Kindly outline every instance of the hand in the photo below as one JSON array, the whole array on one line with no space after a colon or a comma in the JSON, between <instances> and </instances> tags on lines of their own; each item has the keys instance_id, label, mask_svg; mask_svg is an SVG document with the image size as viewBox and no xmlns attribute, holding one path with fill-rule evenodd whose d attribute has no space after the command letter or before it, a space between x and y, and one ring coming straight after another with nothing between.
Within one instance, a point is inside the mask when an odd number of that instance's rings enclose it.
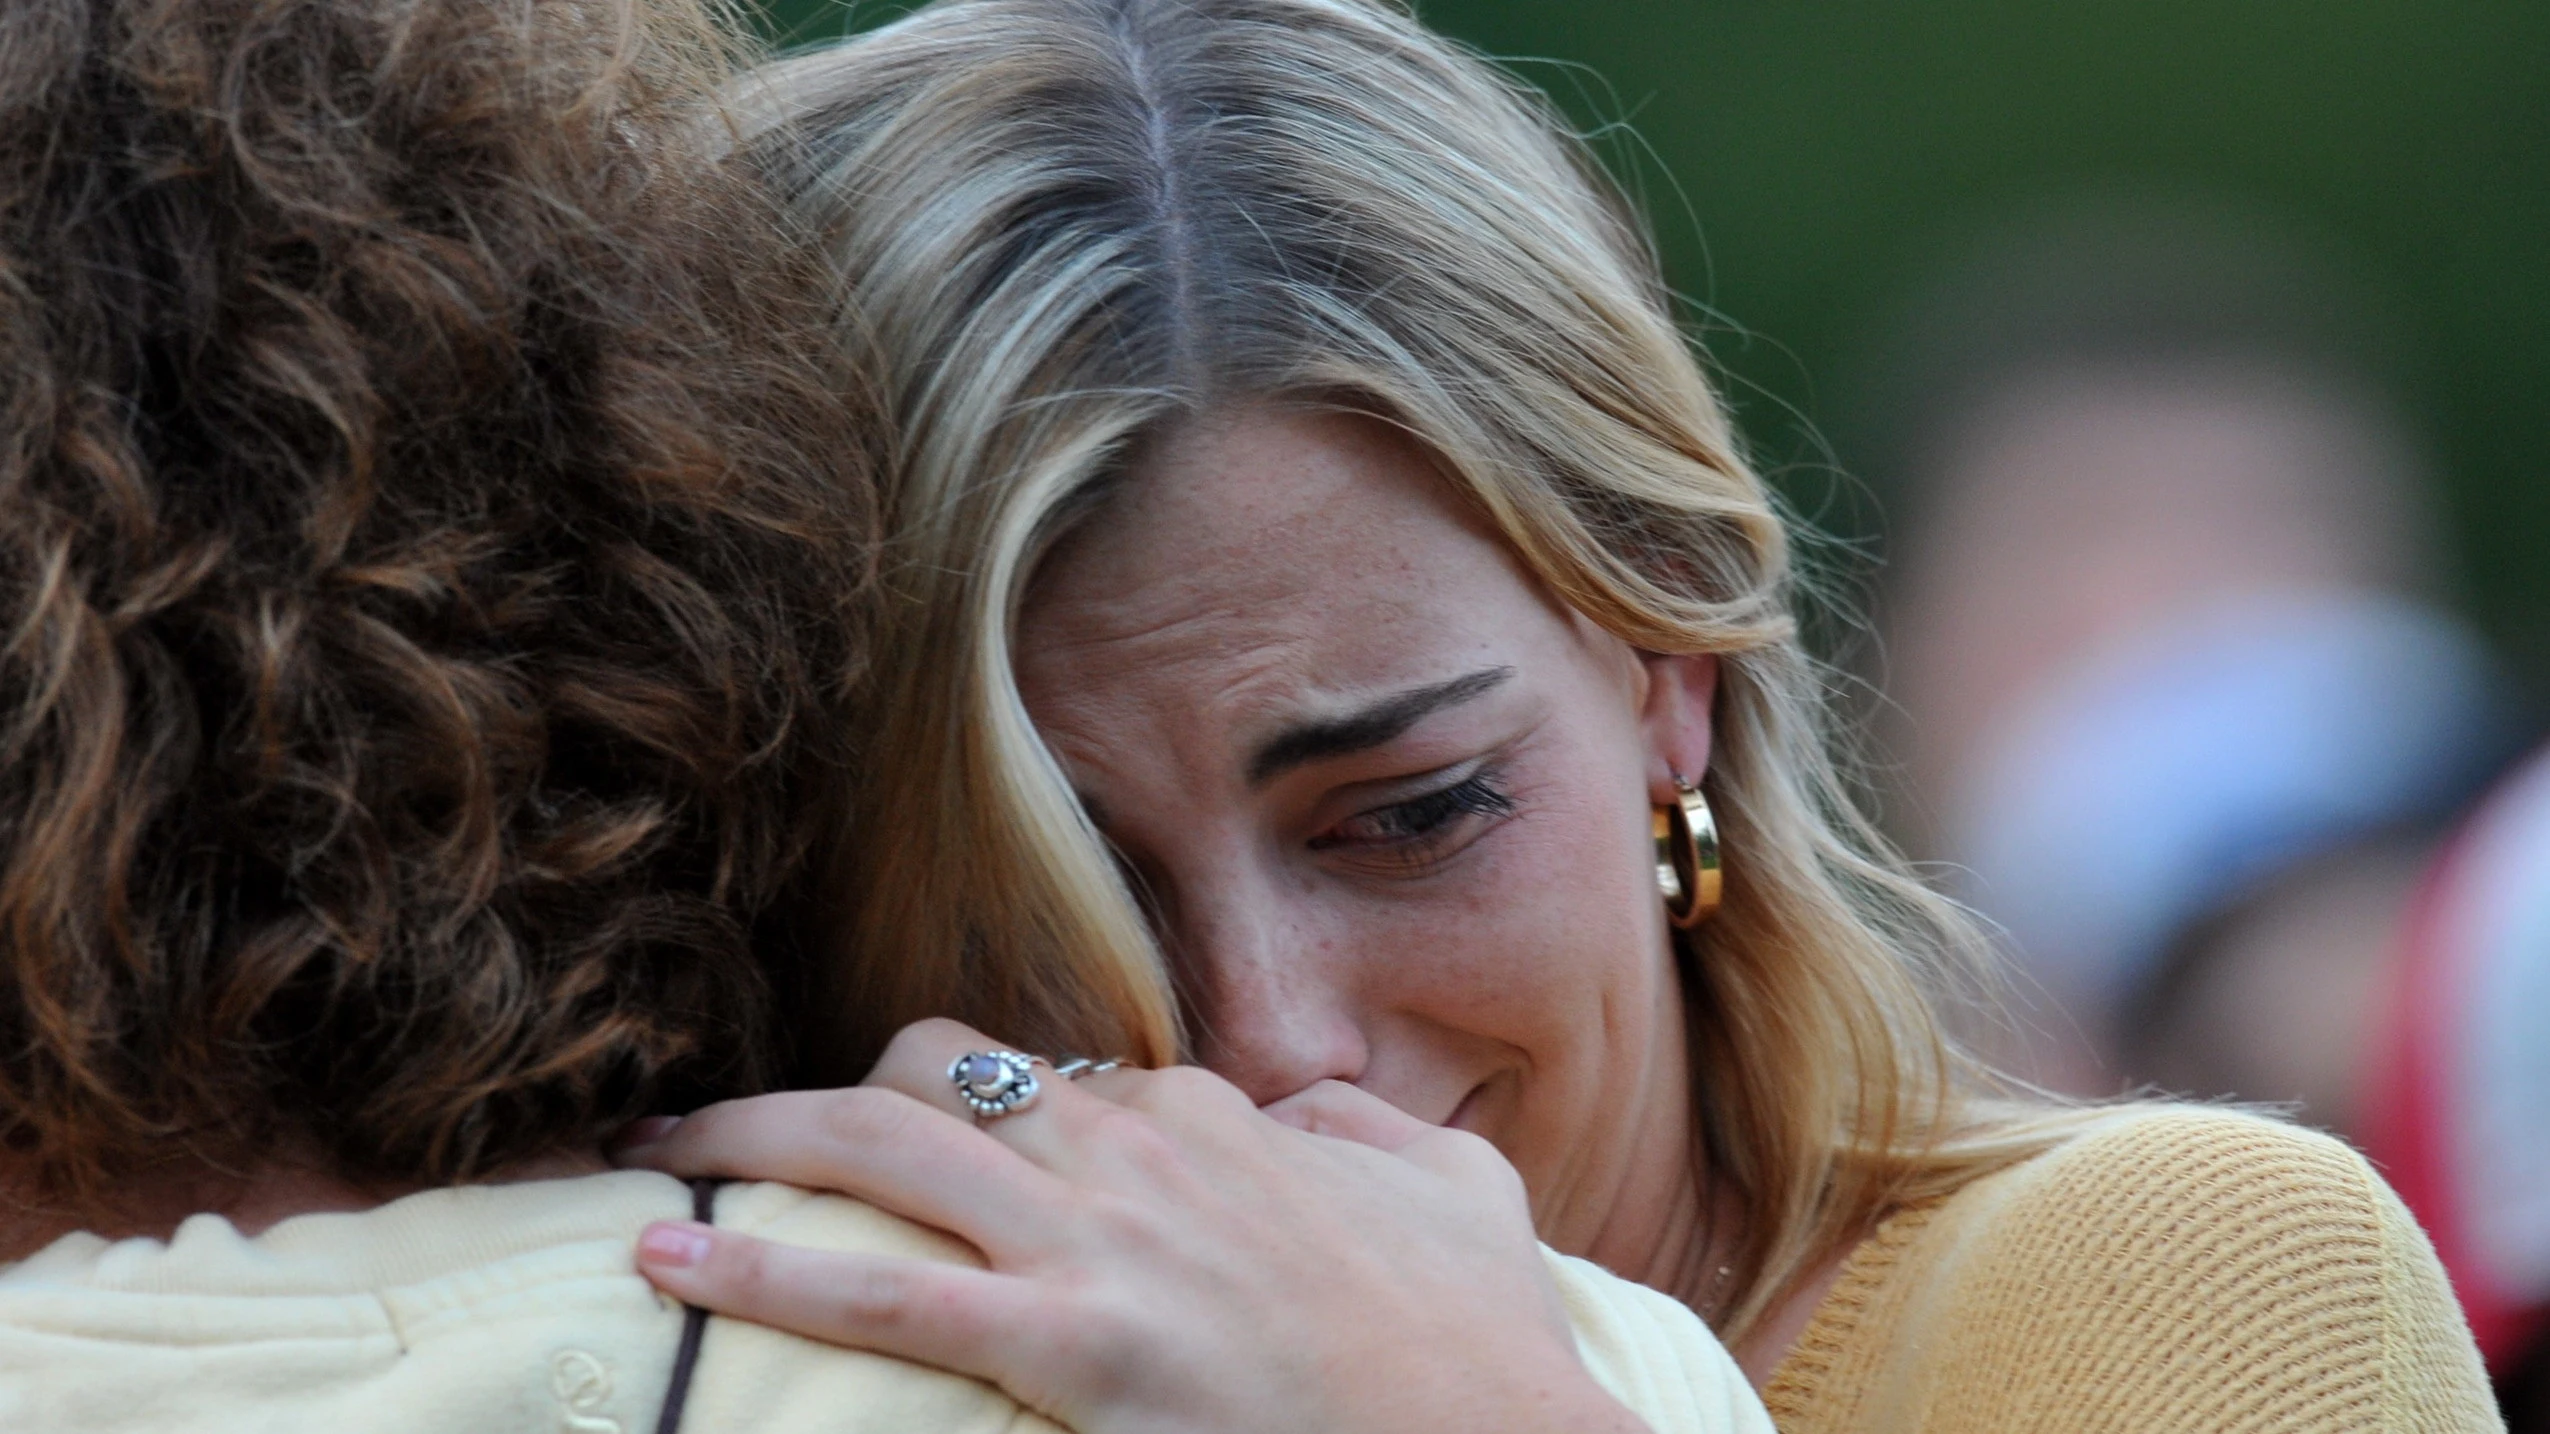
<instances>
[{"instance_id":1,"label":"hand","mask_svg":"<svg viewBox=\"0 0 2550 1434\"><path fill-rule=\"evenodd\" d=\"M1075 1084L1039 1070L1043 1093L1030 1109L977 1126L946 1078L953 1057L1000 1044L951 1021L926 1021L902 1031L866 1083L854 1089L772 1095L708 1107L617 1159L678 1175L769 1179L846 1193L971 1242L990 1269L786 1247L682 1222L649 1227L639 1267L671 1296L728 1315L969 1374L1083 1434L1192 1434L1196 1431L1642 1430L1583 1368L1534 1237L1520 1179L1486 1141L1423 1123L1348 1085L1323 1082L1260 1112L1235 1087L1198 1068L1109 1072Z\"/></svg>"}]
</instances>

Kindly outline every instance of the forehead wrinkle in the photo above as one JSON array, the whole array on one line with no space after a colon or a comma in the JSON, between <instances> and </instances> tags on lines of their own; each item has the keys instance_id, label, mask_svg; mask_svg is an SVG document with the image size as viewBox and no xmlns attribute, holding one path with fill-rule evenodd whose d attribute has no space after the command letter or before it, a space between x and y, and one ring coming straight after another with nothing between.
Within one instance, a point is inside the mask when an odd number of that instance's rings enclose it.
<instances>
[{"instance_id":1,"label":"forehead wrinkle","mask_svg":"<svg viewBox=\"0 0 2550 1434\"><path fill-rule=\"evenodd\" d=\"M1290 693L1300 684L1300 655L1278 639L1239 648L1222 647L1144 664L1145 677L1174 673L1187 666L1205 667L1212 679L1193 707L1144 700L1141 685L1082 680L1054 684L1051 704L1038 703L1041 733L1102 828L1114 839L1140 841L1160 834L1151 828L1210 791L1244 788L1246 737L1296 705ZM1123 800L1090 803L1102 790Z\"/></svg>"},{"instance_id":2,"label":"forehead wrinkle","mask_svg":"<svg viewBox=\"0 0 2550 1434\"><path fill-rule=\"evenodd\" d=\"M1175 602L1143 603L1129 599L1099 602L1079 601L1059 632L1047 627L1038 646L1055 653L1130 651L1137 654L1201 642L1216 649L1229 645L1228 632L1273 627L1264 608L1227 599L1199 610L1186 610ZM1119 624L1102 620L1118 612L1147 608L1153 611L1126 613L1127 620Z\"/></svg>"},{"instance_id":3,"label":"forehead wrinkle","mask_svg":"<svg viewBox=\"0 0 2550 1434\"><path fill-rule=\"evenodd\" d=\"M1166 721L1171 740L1192 736L1197 726L1221 731L1236 722L1235 708L1280 705L1282 698L1265 690L1291 684L1311 661L1303 622L1283 620L1270 606L1225 602L1197 611L1179 611L1180 604L1076 603L1065 620L1041 626L1020 665L1026 686L1043 689L1070 725L1090 727L1076 736L1102 744L1128 728ZM1176 675L1198 670L1205 680L1192 686L1197 709L1185 712L1144 700L1146 696L1181 687ZM1153 609L1118 626L1103 621L1103 611L1139 606Z\"/></svg>"},{"instance_id":4,"label":"forehead wrinkle","mask_svg":"<svg viewBox=\"0 0 2550 1434\"><path fill-rule=\"evenodd\" d=\"M1193 571L1163 575L1139 563L1114 568L1086 562L1088 554L1045 590L1047 599L1026 615L1024 665L1054 674L1054 664L1090 671L1129 674L1136 684L1161 672L1198 667L1210 668L1208 689L1217 691L1252 681L1277 660L1265 655L1276 649L1296 648L1296 660L1309 662L1324 633L1335 631L1338 617L1317 600L1304 574L1283 569L1247 575L1235 583L1227 567L1211 569L1220 582L1198 582Z\"/></svg>"}]
</instances>

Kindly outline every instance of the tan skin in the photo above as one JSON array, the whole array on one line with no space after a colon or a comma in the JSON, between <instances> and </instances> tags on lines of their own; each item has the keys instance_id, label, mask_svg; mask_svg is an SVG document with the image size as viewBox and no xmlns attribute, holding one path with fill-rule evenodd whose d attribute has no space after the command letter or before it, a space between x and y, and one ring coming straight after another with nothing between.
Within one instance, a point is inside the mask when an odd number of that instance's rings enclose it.
<instances>
[{"instance_id":1,"label":"tan skin","mask_svg":"<svg viewBox=\"0 0 2550 1434\"><path fill-rule=\"evenodd\" d=\"M1710 1195L1695 1145L1679 986L1649 842L1649 811L1708 763L1715 659L1641 653L1555 602L1407 439L1377 421L1330 414L1248 409L1167 434L1109 505L1058 546L1031 586L1016 671L1037 727L1154 904L1157 931L1196 999L1203 1071L1120 1072L1051 1091L1036 1109L974 1128L945 1082L950 1057L998 1043L945 1022L908 1030L861 1091L770 1097L704 1111L624 1158L675 1173L751 1175L842 1189L972 1239L992 1271L934 1270L772 1248L683 1225L652 1233L640 1263L669 1292L726 1312L976 1373L1084 1431L1212 1429L1636 1428L1576 1366L1530 1235L1709 1310L1739 1211ZM1757 1385L1796 1338L1837 1268L1830 1263L1735 1352Z\"/></svg>"}]
</instances>

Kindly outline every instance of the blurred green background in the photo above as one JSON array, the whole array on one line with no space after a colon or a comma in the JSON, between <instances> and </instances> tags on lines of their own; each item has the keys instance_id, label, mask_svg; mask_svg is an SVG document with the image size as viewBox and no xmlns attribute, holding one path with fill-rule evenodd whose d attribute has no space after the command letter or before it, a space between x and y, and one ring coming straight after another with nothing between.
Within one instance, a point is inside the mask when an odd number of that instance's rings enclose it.
<instances>
[{"instance_id":1,"label":"blurred green background","mask_svg":"<svg viewBox=\"0 0 2550 1434\"><path fill-rule=\"evenodd\" d=\"M1675 285L1713 314L1709 349L1727 371L1757 452L1810 509L1825 510L1833 470L1858 471L1846 415L1853 362L1943 254L2031 205L2090 190L2231 203L2342 255L2381 299L2382 341L2414 423L2436 462L2465 605L2538 691L2550 688L2550 463L2543 411L2550 392L2550 2L2528 0L1435 0L1421 8L1430 23L1505 58L1589 126L1626 120L1636 139L1605 146L1650 207ZM790 42L811 42L909 7L769 0L772 32ZM1847 510L1833 520L1847 530L1868 520Z\"/></svg>"}]
</instances>

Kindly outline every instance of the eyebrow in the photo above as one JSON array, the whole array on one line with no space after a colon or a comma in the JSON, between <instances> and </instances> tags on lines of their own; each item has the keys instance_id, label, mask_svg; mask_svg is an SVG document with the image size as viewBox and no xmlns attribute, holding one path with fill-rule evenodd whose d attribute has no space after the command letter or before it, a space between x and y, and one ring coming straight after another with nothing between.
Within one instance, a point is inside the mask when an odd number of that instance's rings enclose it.
<instances>
[{"instance_id":1,"label":"eyebrow","mask_svg":"<svg viewBox=\"0 0 2550 1434\"><path fill-rule=\"evenodd\" d=\"M1316 719L1287 728L1260 745L1248 764L1248 780L1257 787L1288 771L1314 761L1368 750L1394 740L1426 717L1490 691L1513 676L1512 667L1498 666L1386 697L1339 717Z\"/></svg>"}]
</instances>

